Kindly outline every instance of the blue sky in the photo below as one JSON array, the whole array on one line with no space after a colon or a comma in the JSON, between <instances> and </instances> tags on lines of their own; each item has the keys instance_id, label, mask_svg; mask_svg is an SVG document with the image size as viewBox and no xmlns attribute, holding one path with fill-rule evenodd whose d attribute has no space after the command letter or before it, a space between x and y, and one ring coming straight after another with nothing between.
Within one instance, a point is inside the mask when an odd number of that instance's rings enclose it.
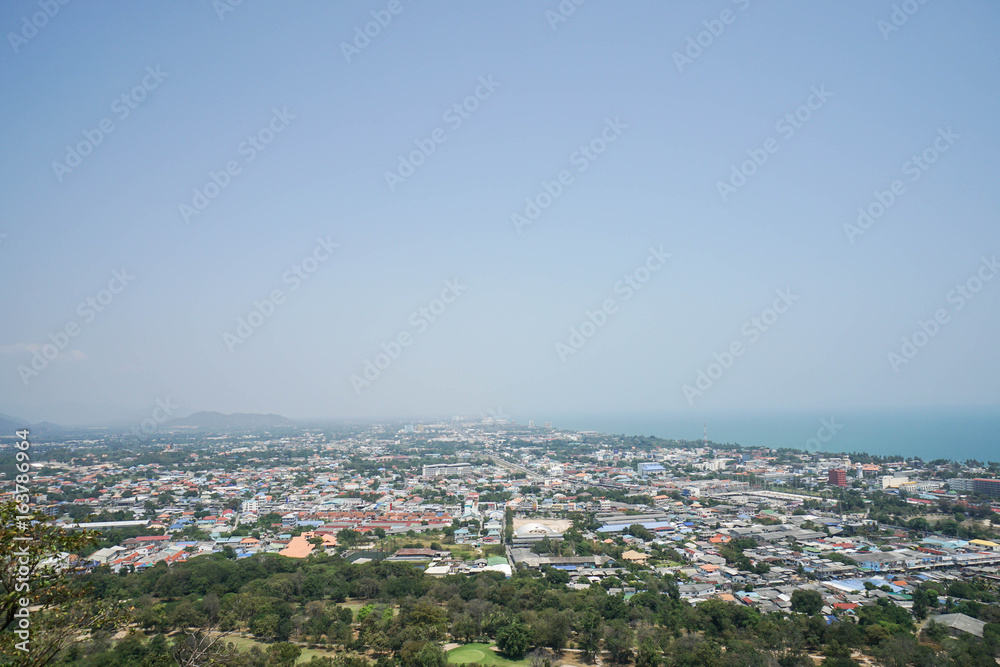
<instances>
[{"instance_id":1,"label":"blue sky","mask_svg":"<svg viewBox=\"0 0 1000 667\"><path fill-rule=\"evenodd\" d=\"M0 250L0 412L68 421L147 413L166 396L183 409L282 413L291 417L360 417L427 414L612 413L998 405L1000 285L990 261L999 250L998 7L990 2L908 4L905 23L892 3L586 2L558 22L559 3L242 3L225 13L209 0L158 4L69 3L42 21L39 3L17 1L0 7L2 102L6 122ZM238 322L277 289L282 302L237 344ZM899 193L867 230L844 231L896 181ZM562 171L567 184L530 225L511 221L557 182ZM435 148L392 189L386 179L421 143ZM112 128L71 171L55 165L103 127ZM50 361L42 348L68 326L80 329ZM226 182L197 214L182 213L212 181ZM649 278L629 298L619 282L627 275ZM574 335L610 299L602 326ZM411 341L394 358L377 356L401 335ZM344 50L366 26L373 36L347 58ZM646 276L651 247L671 256ZM315 270L298 283L285 273L304 262ZM784 313L769 313L780 292L794 296ZM89 317L87 298L108 301ZM462 287L439 302L447 280ZM951 293L969 280L970 300ZM764 331L750 319L777 316ZM113 271L136 277L112 286ZM738 342L743 350L728 363L725 354ZM914 165L924 151L934 164ZM419 308L438 310L432 323Z\"/></svg>"}]
</instances>

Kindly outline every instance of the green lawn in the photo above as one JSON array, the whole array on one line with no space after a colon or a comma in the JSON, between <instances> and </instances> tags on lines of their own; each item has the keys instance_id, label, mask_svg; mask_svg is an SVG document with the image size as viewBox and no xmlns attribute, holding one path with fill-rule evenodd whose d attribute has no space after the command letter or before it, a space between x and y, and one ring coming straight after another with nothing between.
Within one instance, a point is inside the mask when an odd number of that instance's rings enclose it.
<instances>
[{"instance_id":1,"label":"green lawn","mask_svg":"<svg viewBox=\"0 0 1000 667\"><path fill-rule=\"evenodd\" d=\"M474 662L486 665L493 665L497 667L520 667L527 664L527 660L513 661L506 659L493 650L489 644L474 643L454 648L447 653L448 662L458 664L465 664Z\"/></svg>"},{"instance_id":2,"label":"green lawn","mask_svg":"<svg viewBox=\"0 0 1000 667\"><path fill-rule=\"evenodd\" d=\"M464 560L470 560L476 557L479 552L473 546L466 544L444 544L443 548L451 552L453 557L460 558Z\"/></svg>"},{"instance_id":3,"label":"green lawn","mask_svg":"<svg viewBox=\"0 0 1000 667\"><path fill-rule=\"evenodd\" d=\"M255 645L265 652L270 644L260 642L250 637L241 637L237 635L231 635L225 639L228 642L232 642L240 652L245 652ZM296 664L310 662L313 656L320 657L334 657L339 653L331 650L322 650L299 647L303 650Z\"/></svg>"}]
</instances>

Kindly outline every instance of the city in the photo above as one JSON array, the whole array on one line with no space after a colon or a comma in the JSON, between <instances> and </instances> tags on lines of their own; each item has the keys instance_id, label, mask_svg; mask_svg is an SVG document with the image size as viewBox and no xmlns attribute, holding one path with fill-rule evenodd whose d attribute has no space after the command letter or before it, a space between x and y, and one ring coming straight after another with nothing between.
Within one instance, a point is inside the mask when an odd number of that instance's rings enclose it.
<instances>
[{"instance_id":1,"label":"city","mask_svg":"<svg viewBox=\"0 0 1000 667\"><path fill-rule=\"evenodd\" d=\"M243 647L287 646L292 653L339 659L407 658L389 643L380 647L355 636L359 610L375 605L398 611L408 605L364 569L399 565L430 588L497 574L491 581L546 581L555 589L616 599L630 619L650 596L673 595L679 605L698 611L722 603L755 619L815 614L831 629L845 623L863 630L854 654L877 656L899 632L925 646L933 635L980 651L1000 638L996 586L1000 578L1000 463L936 461L760 448L578 432L487 416L412 423L340 424L323 428L288 426L232 432L192 432L190 428L167 428L147 439L107 434L31 445L47 457L31 465L32 505L60 531L93 537L88 547L49 556L59 570L82 581L158 577L103 646L142 636L239 637ZM235 601L209 584L205 593L165 585L170 571L200 570L220 561L249 562L276 557L286 564L278 571L303 572L296 562L354 566L361 580L341 583L304 604L291 603L282 622L262 623L267 614L237 621ZM528 620L525 650L564 665L584 657L628 663L634 646L616 647L610 638L586 642L578 623L566 621L559 642L544 641L546 622ZM443 657L498 636L481 627L465 636L449 611L433 648ZM305 608L327 598L326 606L354 611L341 617L340 635L310 629ZM903 615L890 630L865 615L892 607ZM791 647L753 649L776 659L797 655ZM3 463L0 476L11 478L14 462ZM214 643L221 656L238 644Z\"/></svg>"}]
</instances>

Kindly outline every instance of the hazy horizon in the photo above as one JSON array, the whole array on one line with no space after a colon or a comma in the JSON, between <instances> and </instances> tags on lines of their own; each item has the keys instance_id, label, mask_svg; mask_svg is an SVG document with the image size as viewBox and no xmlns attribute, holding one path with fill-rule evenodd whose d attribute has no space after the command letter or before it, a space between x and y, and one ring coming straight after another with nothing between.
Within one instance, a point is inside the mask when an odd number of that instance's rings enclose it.
<instances>
[{"instance_id":1,"label":"hazy horizon","mask_svg":"<svg viewBox=\"0 0 1000 667\"><path fill-rule=\"evenodd\" d=\"M437 7L403 0L346 5L228 5L225 1L163 5L66 4L32 31L37 2L0 6L6 42L0 74L8 127L1 245L0 414L145 419L166 400L177 412L274 413L298 420L464 415L673 415L689 418L759 411L823 414L859 409L1000 408L1000 314L998 112L1000 105L1000 8L991 3L918 4L907 14L895 4L774 6L750 0L681 5L554 2Z\"/></svg>"}]
</instances>

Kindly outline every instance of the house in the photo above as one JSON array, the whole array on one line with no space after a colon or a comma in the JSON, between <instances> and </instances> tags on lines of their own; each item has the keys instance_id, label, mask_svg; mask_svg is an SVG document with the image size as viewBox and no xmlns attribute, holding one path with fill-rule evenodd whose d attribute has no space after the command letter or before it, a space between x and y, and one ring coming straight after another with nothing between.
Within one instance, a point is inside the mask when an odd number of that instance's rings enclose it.
<instances>
[{"instance_id":1,"label":"house","mask_svg":"<svg viewBox=\"0 0 1000 667\"><path fill-rule=\"evenodd\" d=\"M109 563L117 558L120 552L126 551L125 547L117 546L107 548L103 548L96 551L88 558L90 562L103 565Z\"/></svg>"},{"instance_id":2,"label":"house","mask_svg":"<svg viewBox=\"0 0 1000 667\"><path fill-rule=\"evenodd\" d=\"M622 558L628 561L641 564L645 564L651 556L634 550L629 550L622 553Z\"/></svg>"},{"instance_id":3,"label":"house","mask_svg":"<svg viewBox=\"0 0 1000 667\"><path fill-rule=\"evenodd\" d=\"M278 552L280 555L293 558L305 558L313 551L314 545L310 543L305 535L299 535L291 539L285 548Z\"/></svg>"},{"instance_id":4,"label":"house","mask_svg":"<svg viewBox=\"0 0 1000 667\"><path fill-rule=\"evenodd\" d=\"M983 636L983 629L987 623L960 613L953 613L930 616L929 620L935 622L948 628L949 633L953 636L958 636L964 634L970 634L982 638Z\"/></svg>"}]
</instances>

